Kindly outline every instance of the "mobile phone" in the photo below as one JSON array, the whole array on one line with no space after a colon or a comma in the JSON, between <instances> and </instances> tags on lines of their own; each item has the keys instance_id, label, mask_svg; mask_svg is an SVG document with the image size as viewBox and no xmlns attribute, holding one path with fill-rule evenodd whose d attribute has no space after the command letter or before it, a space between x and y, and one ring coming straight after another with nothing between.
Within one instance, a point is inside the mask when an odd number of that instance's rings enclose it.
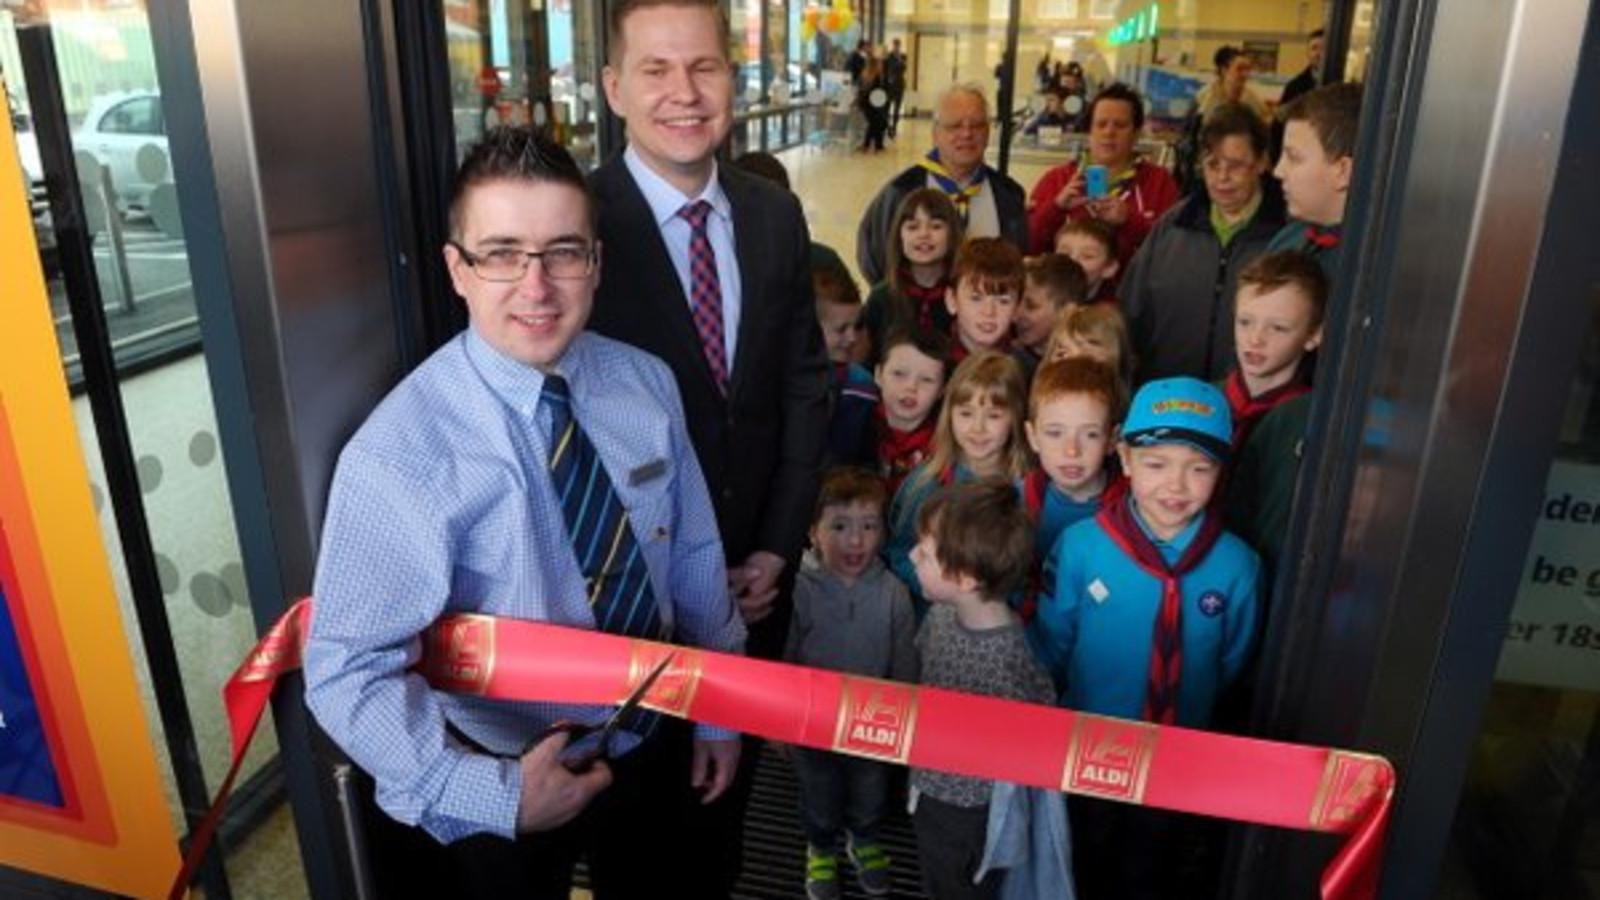
<instances>
[{"instance_id":1,"label":"mobile phone","mask_svg":"<svg viewBox=\"0 0 1600 900\"><path fill-rule=\"evenodd\" d=\"M1085 170L1085 184L1087 197L1092 200L1097 200L1106 197L1108 193L1108 175L1106 167L1102 165L1090 165Z\"/></svg>"}]
</instances>

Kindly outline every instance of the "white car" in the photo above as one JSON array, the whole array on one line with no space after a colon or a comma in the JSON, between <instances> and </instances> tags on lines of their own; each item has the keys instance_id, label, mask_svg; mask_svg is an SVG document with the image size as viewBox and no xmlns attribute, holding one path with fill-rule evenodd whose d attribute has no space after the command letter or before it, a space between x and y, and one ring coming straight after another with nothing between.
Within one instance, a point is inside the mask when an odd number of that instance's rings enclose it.
<instances>
[{"instance_id":1,"label":"white car","mask_svg":"<svg viewBox=\"0 0 1600 900\"><path fill-rule=\"evenodd\" d=\"M93 100L82 124L72 137L76 151L90 153L109 170L119 209L126 211L147 211L151 191L158 185L171 180L168 146L160 95L150 91L135 91L126 93L102 95Z\"/></svg>"}]
</instances>

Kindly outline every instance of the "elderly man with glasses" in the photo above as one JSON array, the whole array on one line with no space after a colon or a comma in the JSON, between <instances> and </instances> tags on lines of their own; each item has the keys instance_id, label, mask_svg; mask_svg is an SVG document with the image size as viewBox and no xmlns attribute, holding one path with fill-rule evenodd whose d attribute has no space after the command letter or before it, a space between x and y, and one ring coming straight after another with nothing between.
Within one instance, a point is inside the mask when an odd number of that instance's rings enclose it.
<instances>
[{"instance_id":1,"label":"elderly man with glasses","mask_svg":"<svg viewBox=\"0 0 1600 900\"><path fill-rule=\"evenodd\" d=\"M611 708L557 703L510 703L436 691L414 670L420 635L444 614L470 613L563 625L735 653L742 652L746 631L729 595L723 549L672 371L655 356L585 330L600 275L594 201L567 151L526 129L496 129L468 153L458 174L450 209L450 239L443 250L453 287L466 303L470 326L417 367L381 403L342 451L331 489L315 581L316 608L305 653L306 701L322 728L375 781L379 816L370 838L379 896L568 898L574 863L585 857L596 897L685 896L679 827L693 802L691 756L701 742L733 742L733 734L686 724L645 714L624 723L607 761L575 765L553 724L592 725L608 717Z\"/></svg>"},{"instance_id":2,"label":"elderly man with glasses","mask_svg":"<svg viewBox=\"0 0 1600 900\"><path fill-rule=\"evenodd\" d=\"M877 194L863 215L857 234L857 262L861 275L872 285L885 280L889 274L886 269L889 242L899 237L890 233L898 205L907 194L924 187L941 190L949 196L965 222L965 237L1001 237L1010 241L1023 251L1027 250L1028 228L1025 190L1011 178L989 167L984 161L990 130L988 103L981 89L974 85L957 85L946 90L937 104L933 127L934 148L924 159L895 177Z\"/></svg>"}]
</instances>

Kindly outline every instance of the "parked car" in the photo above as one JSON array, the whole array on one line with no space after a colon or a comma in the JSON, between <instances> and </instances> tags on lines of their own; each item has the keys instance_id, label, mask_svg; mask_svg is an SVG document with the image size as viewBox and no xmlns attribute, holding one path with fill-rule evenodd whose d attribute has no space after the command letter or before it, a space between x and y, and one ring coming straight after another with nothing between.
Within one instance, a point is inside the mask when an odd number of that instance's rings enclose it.
<instances>
[{"instance_id":1,"label":"parked car","mask_svg":"<svg viewBox=\"0 0 1600 900\"><path fill-rule=\"evenodd\" d=\"M118 197L118 208L125 212L147 210L151 189L171 178L167 139L160 96L153 91L134 91L125 93L103 95L93 100L82 124L73 135L73 145L77 150L90 152L110 173L112 183Z\"/></svg>"}]
</instances>

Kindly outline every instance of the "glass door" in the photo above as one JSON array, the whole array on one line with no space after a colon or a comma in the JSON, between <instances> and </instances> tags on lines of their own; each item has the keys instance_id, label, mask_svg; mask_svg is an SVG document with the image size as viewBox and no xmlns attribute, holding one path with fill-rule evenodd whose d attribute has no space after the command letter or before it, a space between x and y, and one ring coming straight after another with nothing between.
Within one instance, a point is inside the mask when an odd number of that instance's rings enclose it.
<instances>
[{"instance_id":1,"label":"glass door","mask_svg":"<svg viewBox=\"0 0 1600 900\"><path fill-rule=\"evenodd\" d=\"M193 828L228 767L231 743L221 688L256 639L221 449L176 188L182 173L173 170L149 18L143 4L124 3L23 11L0 9L0 73L34 201L34 221L64 368L75 390L74 406L104 540L151 721L165 750L168 805L180 835ZM229 860L237 886L263 896L304 897L306 890L288 817L262 834L275 843L273 863L261 866L249 833L275 810L277 743L271 727L262 729L241 773L240 797L254 800L260 817L230 817L223 826L223 844L242 851ZM231 896L228 876L214 866L200 878L209 897Z\"/></svg>"},{"instance_id":2,"label":"glass door","mask_svg":"<svg viewBox=\"0 0 1600 900\"><path fill-rule=\"evenodd\" d=\"M530 124L547 129L571 151L582 167L591 168L598 164L597 122L601 100L597 78L600 66L595 43L597 5L570 0L538 0L525 4L493 0L443 0L454 129L458 159L490 126Z\"/></svg>"},{"instance_id":3,"label":"glass door","mask_svg":"<svg viewBox=\"0 0 1600 900\"><path fill-rule=\"evenodd\" d=\"M1465 900L1512 897L1531 899L1591 896L1600 879L1600 685L1600 543L1595 536L1600 520L1600 317L1593 317L1578 374L1567 394L1566 411L1515 602L1510 615L1482 727L1474 743L1438 895Z\"/></svg>"}]
</instances>

